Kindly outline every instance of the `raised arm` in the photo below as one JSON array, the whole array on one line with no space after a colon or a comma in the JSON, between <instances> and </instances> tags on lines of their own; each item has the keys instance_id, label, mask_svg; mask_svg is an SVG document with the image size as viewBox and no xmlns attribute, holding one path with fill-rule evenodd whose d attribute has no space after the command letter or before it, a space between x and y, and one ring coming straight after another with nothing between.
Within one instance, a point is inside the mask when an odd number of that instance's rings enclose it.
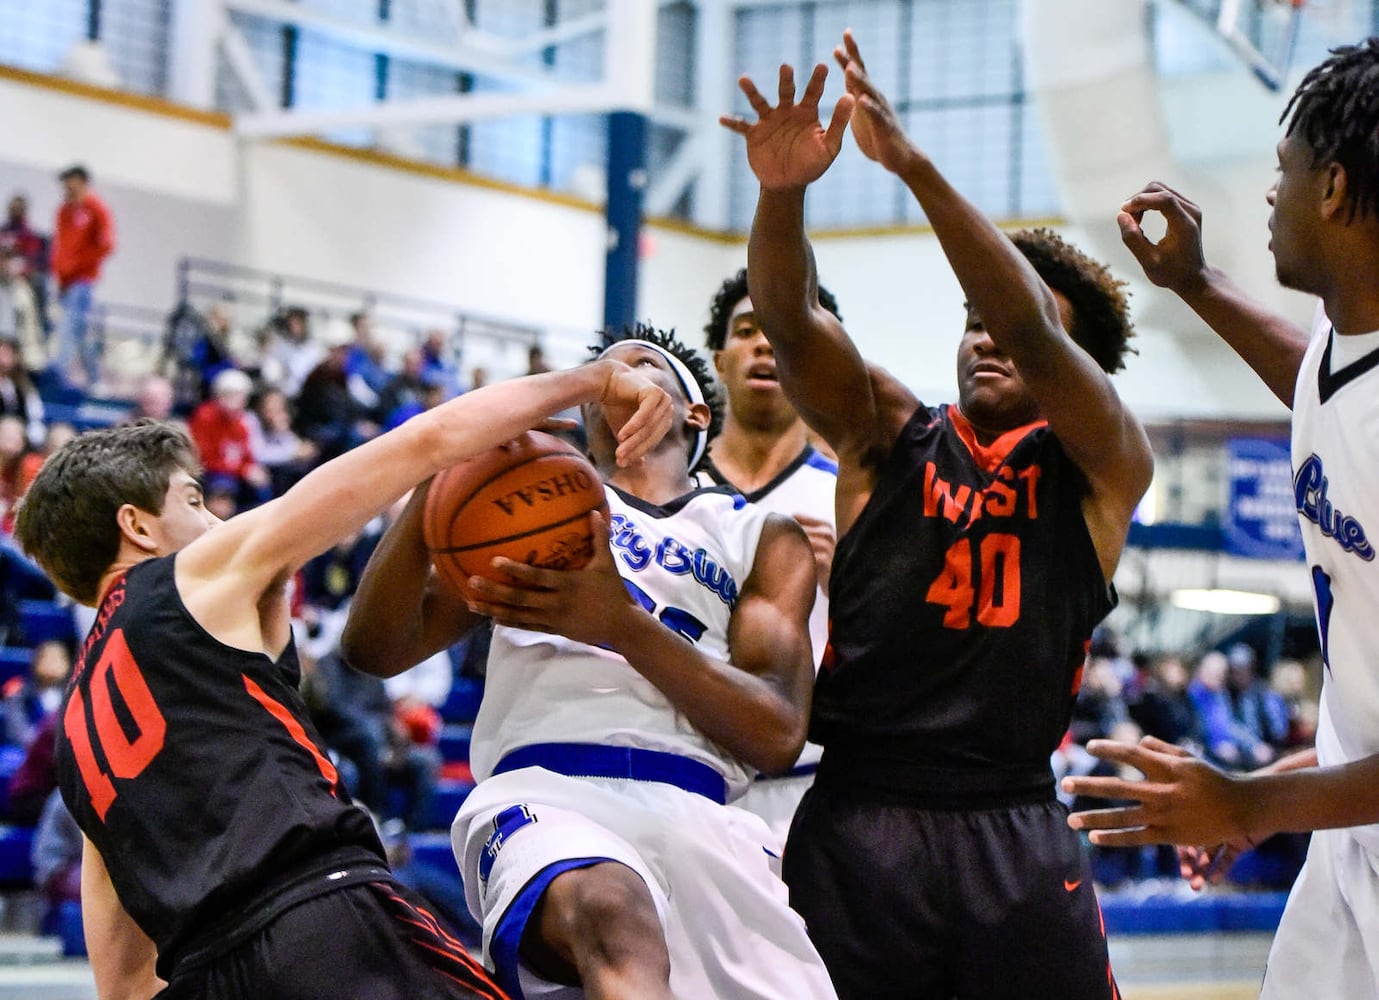
<instances>
[{"instance_id":1,"label":"raised arm","mask_svg":"<svg viewBox=\"0 0 1379 1000\"><path fill-rule=\"evenodd\" d=\"M553 571L501 559L494 563L521 586L509 586L475 576L469 582L477 597L471 608L505 625L560 634L574 640L615 650L674 704L699 731L747 764L767 773L782 773L794 764L805 741L813 674L808 622L816 584L812 550L801 528L790 519L771 514L762 532L751 573L742 585L729 629L731 663L707 655L631 599L606 541L596 544L594 559L581 571ZM596 539L608 539L607 525L596 512L591 521Z\"/></svg>"},{"instance_id":2,"label":"raised arm","mask_svg":"<svg viewBox=\"0 0 1379 1000\"><path fill-rule=\"evenodd\" d=\"M855 98L854 133L862 151L901 179L922 207L970 304L994 344L1011 360L1066 452L1089 480L1092 503L1083 506L1105 570L1114 569L1132 513L1152 477L1152 456L1144 430L1118 397L1106 372L1067 334L1056 297L1025 256L999 228L948 182L929 157L906 136L889 104L869 78L851 31L834 55L844 68L847 88Z\"/></svg>"},{"instance_id":3,"label":"raised arm","mask_svg":"<svg viewBox=\"0 0 1379 1000\"><path fill-rule=\"evenodd\" d=\"M847 95L840 99L826 131L819 120L818 107L828 70L822 65L815 67L801 100L796 104L793 68L784 65L779 72L779 104L773 108L747 76L739 84L757 116L755 123L725 115L722 124L745 137L749 162L762 187L748 246L748 282L754 310L775 353L782 389L805 421L821 435L845 464L866 454L882 439L889 443L900 428L883 421L864 361L838 320L819 304L814 256L804 228L804 196L807 185L820 176L837 156L853 102Z\"/></svg>"},{"instance_id":4,"label":"raised arm","mask_svg":"<svg viewBox=\"0 0 1379 1000\"><path fill-rule=\"evenodd\" d=\"M353 668L379 676L394 676L458 641L481 620L434 575L422 534L422 518L430 480L417 487L400 516L388 529L370 557L353 596L341 641L342 653Z\"/></svg>"},{"instance_id":5,"label":"raised arm","mask_svg":"<svg viewBox=\"0 0 1379 1000\"><path fill-rule=\"evenodd\" d=\"M1141 265L1150 281L1175 293L1254 370L1278 399L1291 409L1296 378L1308 340L1307 332L1248 297L1225 273L1205 262L1201 234L1202 213L1198 205L1163 183L1152 182L1124 204L1117 218L1123 241ZM1156 243L1150 241L1141 228L1144 214L1151 211L1161 213L1166 223L1166 234Z\"/></svg>"},{"instance_id":6,"label":"raised arm","mask_svg":"<svg viewBox=\"0 0 1379 1000\"><path fill-rule=\"evenodd\" d=\"M81 876L81 901L84 933L98 996L103 1000L147 1000L157 994L165 985L155 974L156 950L152 940L140 929L120 903L100 853L84 836Z\"/></svg>"},{"instance_id":7,"label":"raised arm","mask_svg":"<svg viewBox=\"0 0 1379 1000\"><path fill-rule=\"evenodd\" d=\"M198 621L220 640L240 648L262 648L263 641L250 624L258 615L244 615L245 605L260 611L264 595L280 586L308 559L358 530L414 485L447 467L517 435L555 411L599 400L619 433L618 462L632 462L644 455L668 430L672 410L669 397L651 381L619 362L605 359L570 370L510 380L459 396L314 470L280 498L221 524L189 545L178 557L177 582L185 602Z\"/></svg>"}]
</instances>

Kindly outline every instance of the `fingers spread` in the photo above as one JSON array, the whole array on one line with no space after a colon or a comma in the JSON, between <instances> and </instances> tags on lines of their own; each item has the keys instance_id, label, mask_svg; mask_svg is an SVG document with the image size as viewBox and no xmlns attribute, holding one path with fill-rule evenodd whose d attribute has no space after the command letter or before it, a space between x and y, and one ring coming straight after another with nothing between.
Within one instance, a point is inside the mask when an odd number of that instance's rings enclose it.
<instances>
[{"instance_id":1,"label":"fingers spread","mask_svg":"<svg viewBox=\"0 0 1379 1000\"><path fill-rule=\"evenodd\" d=\"M745 75L739 78L739 86L754 111L760 116L764 115L772 109L769 102L765 99L749 76Z\"/></svg>"},{"instance_id":2,"label":"fingers spread","mask_svg":"<svg viewBox=\"0 0 1379 1000\"><path fill-rule=\"evenodd\" d=\"M828 72L826 64L820 63L815 66L807 84L801 102L805 106L817 106L822 97Z\"/></svg>"},{"instance_id":3,"label":"fingers spread","mask_svg":"<svg viewBox=\"0 0 1379 1000\"><path fill-rule=\"evenodd\" d=\"M855 102L851 95L845 93L839 99L835 106L826 134L826 143L831 152L836 155L841 148L845 131L854 111Z\"/></svg>"},{"instance_id":4,"label":"fingers spread","mask_svg":"<svg viewBox=\"0 0 1379 1000\"><path fill-rule=\"evenodd\" d=\"M787 64L783 64L780 69L778 87L779 107L783 109L793 106L795 94L795 84L793 67Z\"/></svg>"}]
</instances>

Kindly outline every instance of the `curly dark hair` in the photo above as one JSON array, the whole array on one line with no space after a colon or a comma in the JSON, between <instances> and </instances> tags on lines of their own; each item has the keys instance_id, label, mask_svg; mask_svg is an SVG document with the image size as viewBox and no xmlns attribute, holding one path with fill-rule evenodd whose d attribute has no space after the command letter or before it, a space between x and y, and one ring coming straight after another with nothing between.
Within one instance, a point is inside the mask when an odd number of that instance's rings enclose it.
<instances>
[{"instance_id":1,"label":"curly dark hair","mask_svg":"<svg viewBox=\"0 0 1379 1000\"><path fill-rule=\"evenodd\" d=\"M613 345L626 341L644 341L662 348L682 362L696 380L711 414L707 440L712 441L721 430L723 421L723 405L717 384L705 360L692 348L680 341L673 330L660 330L648 324L637 323L634 327L625 327L620 330L606 329L599 334L599 342L590 346L591 357L597 357ZM699 465L707 461L707 452ZM689 472L697 471L698 466Z\"/></svg>"},{"instance_id":2,"label":"curly dark hair","mask_svg":"<svg viewBox=\"0 0 1379 1000\"><path fill-rule=\"evenodd\" d=\"M1336 161L1346 170L1349 222L1358 214L1362 218L1379 208L1379 37L1370 37L1360 44L1333 48L1330 57L1307 73L1285 107L1279 122L1287 121L1286 135L1298 134L1312 151L1312 167Z\"/></svg>"},{"instance_id":3,"label":"curly dark hair","mask_svg":"<svg viewBox=\"0 0 1379 1000\"><path fill-rule=\"evenodd\" d=\"M1043 227L1018 231L1010 237L1047 285L1067 298L1073 308L1073 323L1069 335L1107 373L1122 370L1126 353L1137 353L1128 343L1134 333L1129 311L1125 282L1113 277L1105 265L1087 256L1052 230Z\"/></svg>"},{"instance_id":4,"label":"curly dark hair","mask_svg":"<svg viewBox=\"0 0 1379 1000\"><path fill-rule=\"evenodd\" d=\"M711 301L709 323L703 328L706 335L706 345L710 351L722 350L726 343L729 319L734 307L749 294L746 269L740 269L737 273L723 282ZM842 320L835 297L821 284L818 288L819 303L838 319Z\"/></svg>"}]
</instances>

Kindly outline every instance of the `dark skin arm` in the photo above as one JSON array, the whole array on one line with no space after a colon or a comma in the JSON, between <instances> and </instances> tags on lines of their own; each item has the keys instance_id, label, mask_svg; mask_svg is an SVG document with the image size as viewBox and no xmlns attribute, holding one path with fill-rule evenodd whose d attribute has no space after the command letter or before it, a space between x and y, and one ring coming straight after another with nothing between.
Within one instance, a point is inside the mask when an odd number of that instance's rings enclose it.
<instances>
[{"instance_id":1,"label":"dark skin arm","mask_svg":"<svg viewBox=\"0 0 1379 1000\"><path fill-rule=\"evenodd\" d=\"M1379 821L1379 754L1333 767L1307 766L1311 757L1292 758L1269 770L1242 775L1228 774L1170 744L1146 736L1138 745L1093 739L1088 745L1089 752L1102 759L1132 766L1145 775L1145 781L1089 777L1064 778L1063 789L1075 795L1133 800L1134 805L1076 813L1068 819L1072 828L1089 830L1092 843L1105 846L1127 846L1158 843L1178 844L1255 845L1277 832L1296 832L1364 825Z\"/></svg>"},{"instance_id":2,"label":"dark skin arm","mask_svg":"<svg viewBox=\"0 0 1379 1000\"><path fill-rule=\"evenodd\" d=\"M1117 564L1130 518L1152 475L1152 455L1142 427L1121 403L1104 371L1066 335L1056 298L1023 255L999 229L948 183L929 158L909 141L885 99L868 78L850 31L834 54L845 70L853 127L860 149L906 183L925 211L963 289L993 343L1013 361L1040 410L1091 486L1083 511L1107 578ZM800 411L840 455L838 530L850 525L848 498L869 493L870 479L849 483L847 467L866 470L868 457L889 445L917 405L908 394L881 391L839 326L818 317L812 258L803 234L803 190L829 166L838 149L829 139L845 106L841 99L828 133L821 134L816 110L826 69L817 67L802 102L793 103L793 73L782 67L779 106L772 108L746 77L740 83L759 118L755 125L727 117L723 124L747 137L749 161L762 186L749 252L749 282L755 308L775 349L782 386Z\"/></svg>"},{"instance_id":3,"label":"dark skin arm","mask_svg":"<svg viewBox=\"0 0 1379 1000\"><path fill-rule=\"evenodd\" d=\"M1291 409L1296 378L1308 340L1307 332L1250 299L1225 273L1205 262L1201 232L1202 212L1195 203L1166 185L1155 181L1127 200L1117 218L1123 242L1141 264L1149 281L1176 294L1254 370L1278 399ZM1151 242L1140 227L1146 212L1159 212L1166 222L1166 233L1157 243Z\"/></svg>"},{"instance_id":4,"label":"dark skin arm","mask_svg":"<svg viewBox=\"0 0 1379 1000\"><path fill-rule=\"evenodd\" d=\"M730 662L711 657L670 629L633 601L618 572L608 541L608 526L596 511L589 516L596 541L594 559L579 571L546 570L500 558L493 562L515 585L473 576L468 583L475 594L470 608L504 625L559 634L580 642L611 648L657 687L698 730L742 761L765 773L781 773L793 766L804 744L813 679L808 623L815 587L815 566L810 546L801 528L790 519L772 515L763 529L751 573L742 584L729 627Z\"/></svg>"},{"instance_id":5,"label":"dark skin arm","mask_svg":"<svg viewBox=\"0 0 1379 1000\"><path fill-rule=\"evenodd\" d=\"M354 596L341 641L341 651L352 667L380 677L394 676L459 641L482 620L432 572L429 554L424 544L421 525L430 480L417 487L398 519L390 526L368 562Z\"/></svg>"},{"instance_id":6,"label":"dark skin arm","mask_svg":"<svg viewBox=\"0 0 1379 1000\"><path fill-rule=\"evenodd\" d=\"M748 158L761 187L748 249L748 278L753 307L774 350L781 387L806 422L826 441L840 460L840 499L849 493L849 471L854 479L877 450L888 447L919 403L909 396L896 412L886 408L893 398L878 396L869 368L839 321L818 303L818 282L812 248L804 230L804 193L808 184L822 175L838 153L853 104L851 96L841 97L826 131L817 118L827 70L816 66L800 101L796 104L793 69L781 67L778 105L773 108L746 76L739 83L758 117L754 124L729 115L720 119L723 125L747 138ZM848 524L840 505L838 529L842 533Z\"/></svg>"}]
</instances>

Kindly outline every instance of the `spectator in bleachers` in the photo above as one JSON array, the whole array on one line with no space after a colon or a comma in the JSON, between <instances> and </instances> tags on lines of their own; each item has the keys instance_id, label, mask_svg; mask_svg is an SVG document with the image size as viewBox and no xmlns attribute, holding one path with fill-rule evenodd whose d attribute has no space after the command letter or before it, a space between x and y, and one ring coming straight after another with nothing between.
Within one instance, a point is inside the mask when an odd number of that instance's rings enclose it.
<instances>
[{"instance_id":1,"label":"spectator in bleachers","mask_svg":"<svg viewBox=\"0 0 1379 1000\"><path fill-rule=\"evenodd\" d=\"M400 371L390 379L380 394L378 410L385 429L397 426L413 415L426 408L423 401L427 392L434 384L425 372L423 351L419 347L410 349L404 353Z\"/></svg>"},{"instance_id":2,"label":"spectator in bleachers","mask_svg":"<svg viewBox=\"0 0 1379 1000\"><path fill-rule=\"evenodd\" d=\"M285 310L269 324L272 332L263 350L264 380L280 388L291 398L297 397L307 377L325 356L325 348L311 338L309 315L304 308L293 306Z\"/></svg>"},{"instance_id":3,"label":"spectator in bleachers","mask_svg":"<svg viewBox=\"0 0 1379 1000\"><path fill-rule=\"evenodd\" d=\"M30 373L41 372L46 365L46 341L39 306L31 286L22 275L24 263L11 242L0 236L0 338L13 340L18 343L25 370Z\"/></svg>"},{"instance_id":4,"label":"spectator in bleachers","mask_svg":"<svg viewBox=\"0 0 1379 1000\"><path fill-rule=\"evenodd\" d=\"M12 535L16 503L27 490L42 464L44 458L30 449L27 442L25 424L19 417L11 415L0 416L0 533L7 536Z\"/></svg>"},{"instance_id":5,"label":"spectator in bleachers","mask_svg":"<svg viewBox=\"0 0 1379 1000\"><path fill-rule=\"evenodd\" d=\"M38 644L31 652L29 674L12 678L5 686L0 701L3 711L4 739L8 743L26 747L30 745L44 720L58 708L72 666L71 653L66 643L55 638Z\"/></svg>"},{"instance_id":6,"label":"spectator in bleachers","mask_svg":"<svg viewBox=\"0 0 1379 1000\"><path fill-rule=\"evenodd\" d=\"M50 363L60 377L67 377L72 363L79 353L85 384L90 387L97 382L100 370L100 343L89 335L87 319L91 308L94 287L100 276L102 264L115 248L114 222L108 207L90 188L90 174L84 166L74 164L59 175L65 198L57 213L51 263L60 298L62 316L55 333L56 341Z\"/></svg>"},{"instance_id":7,"label":"spectator in bleachers","mask_svg":"<svg viewBox=\"0 0 1379 1000\"><path fill-rule=\"evenodd\" d=\"M35 886L43 895L48 905L54 908L65 902L80 902L81 864L83 841L81 830L63 801L60 792L55 789L48 797L39 816L30 851Z\"/></svg>"},{"instance_id":8,"label":"spectator in bleachers","mask_svg":"<svg viewBox=\"0 0 1379 1000\"><path fill-rule=\"evenodd\" d=\"M41 397L26 368L19 341L15 338L0 334L0 416L12 416L18 418L22 423L26 440L31 448L40 448L46 434L45 411Z\"/></svg>"},{"instance_id":9,"label":"spectator in bleachers","mask_svg":"<svg viewBox=\"0 0 1379 1000\"><path fill-rule=\"evenodd\" d=\"M489 377L487 369L482 366L476 366L471 369L469 384L469 390L473 390L487 385L489 381Z\"/></svg>"},{"instance_id":10,"label":"spectator in bleachers","mask_svg":"<svg viewBox=\"0 0 1379 1000\"><path fill-rule=\"evenodd\" d=\"M245 416L249 431L250 446L256 459L268 470L273 494L280 495L312 468L319 453L313 442L302 439L293 431L291 407L285 394L279 389L269 387L261 392Z\"/></svg>"},{"instance_id":11,"label":"spectator in bleachers","mask_svg":"<svg viewBox=\"0 0 1379 1000\"><path fill-rule=\"evenodd\" d=\"M432 383L440 386L445 400L461 394L460 375L445 332L439 329L430 329L425 335L422 343L423 375Z\"/></svg>"},{"instance_id":12,"label":"spectator in bleachers","mask_svg":"<svg viewBox=\"0 0 1379 1000\"><path fill-rule=\"evenodd\" d=\"M28 220L28 199L23 193L16 193L9 200L6 220L0 227L0 242L11 244L22 262L21 276L29 283L37 307L39 321L43 330L47 331L47 285L49 269L49 238L33 228Z\"/></svg>"},{"instance_id":13,"label":"spectator in bleachers","mask_svg":"<svg viewBox=\"0 0 1379 1000\"><path fill-rule=\"evenodd\" d=\"M1227 690L1231 701L1233 719L1243 758L1248 766L1262 766L1271 762L1288 740L1288 712L1282 699L1257 673L1257 652L1247 643L1237 643L1228 650Z\"/></svg>"},{"instance_id":14,"label":"spectator in bleachers","mask_svg":"<svg viewBox=\"0 0 1379 1000\"><path fill-rule=\"evenodd\" d=\"M48 798L58 786L55 756L56 729L61 719L57 713L52 713L41 722L28 746L23 760L10 779L6 799L6 816L10 822L20 825L35 825Z\"/></svg>"},{"instance_id":15,"label":"spectator in bleachers","mask_svg":"<svg viewBox=\"0 0 1379 1000\"><path fill-rule=\"evenodd\" d=\"M303 437L313 441L320 451L322 461L327 461L375 436L379 430L370 410L354 398L349 389L346 363L352 344L347 331L327 326L326 355L306 378L296 399L296 430Z\"/></svg>"},{"instance_id":16,"label":"spectator in bleachers","mask_svg":"<svg viewBox=\"0 0 1379 1000\"><path fill-rule=\"evenodd\" d=\"M356 799L382 819L400 818L408 829L426 829L439 777L440 755L433 741L428 744L416 743L399 722L399 715L380 678L351 669L335 649L317 660L312 680L318 686L311 716L327 745L353 764L357 773ZM396 789L397 801L388 792Z\"/></svg>"},{"instance_id":17,"label":"spectator in bleachers","mask_svg":"<svg viewBox=\"0 0 1379 1000\"><path fill-rule=\"evenodd\" d=\"M161 374L148 374L141 379L136 390L134 405L124 422L131 423L139 419L166 421L173 417L175 400L173 383Z\"/></svg>"},{"instance_id":18,"label":"spectator in bleachers","mask_svg":"<svg viewBox=\"0 0 1379 1000\"><path fill-rule=\"evenodd\" d=\"M1225 655L1218 651L1208 651L1198 662L1193 680L1189 683L1188 692L1196 711L1201 728L1204 751L1211 760L1227 768L1236 768L1242 766L1240 751L1234 736L1230 699L1226 687L1226 678L1229 667Z\"/></svg>"},{"instance_id":19,"label":"spectator in bleachers","mask_svg":"<svg viewBox=\"0 0 1379 1000\"><path fill-rule=\"evenodd\" d=\"M1130 716L1145 734L1181 746L1197 750L1202 747L1202 734L1197 712L1188 692L1189 677L1182 659L1173 653L1154 658L1139 698L1129 705Z\"/></svg>"},{"instance_id":20,"label":"spectator in bleachers","mask_svg":"<svg viewBox=\"0 0 1379 1000\"><path fill-rule=\"evenodd\" d=\"M235 369L225 369L217 375L212 385L212 397L194 411L189 422L190 434L198 449L208 490L220 488L234 495L238 507L243 508L268 499L271 485L268 471L257 461L252 448L245 413L252 386L249 376Z\"/></svg>"},{"instance_id":21,"label":"spectator in bleachers","mask_svg":"<svg viewBox=\"0 0 1379 1000\"><path fill-rule=\"evenodd\" d=\"M46 459L75 437L77 433L75 426L65 421L49 422L40 452L42 458Z\"/></svg>"},{"instance_id":22,"label":"spectator in bleachers","mask_svg":"<svg viewBox=\"0 0 1379 1000\"><path fill-rule=\"evenodd\" d=\"M377 407L377 399L393 376L386 363L386 352L375 331L371 314L361 311L351 314L349 321L354 340L346 364L347 372L352 380L357 380L361 388L354 390L360 394L358 398L372 407Z\"/></svg>"},{"instance_id":23,"label":"spectator in bleachers","mask_svg":"<svg viewBox=\"0 0 1379 1000\"><path fill-rule=\"evenodd\" d=\"M551 371L551 367L545 358L544 349L540 344L534 344L529 347L528 354L528 363L527 374L529 375L545 373Z\"/></svg>"},{"instance_id":24,"label":"spectator in bleachers","mask_svg":"<svg viewBox=\"0 0 1379 1000\"><path fill-rule=\"evenodd\" d=\"M1288 735L1285 746L1288 751L1314 746L1318 720L1318 698L1309 691L1306 670L1302 663L1291 659L1284 659L1275 663L1270 682L1272 687L1284 704L1288 719Z\"/></svg>"},{"instance_id":25,"label":"spectator in bleachers","mask_svg":"<svg viewBox=\"0 0 1379 1000\"><path fill-rule=\"evenodd\" d=\"M1082 745L1095 738L1105 738L1115 725L1130 720L1123 694L1123 683L1114 659L1100 656L1089 656L1083 675L1083 682L1074 705L1071 720L1071 730L1075 741Z\"/></svg>"}]
</instances>

